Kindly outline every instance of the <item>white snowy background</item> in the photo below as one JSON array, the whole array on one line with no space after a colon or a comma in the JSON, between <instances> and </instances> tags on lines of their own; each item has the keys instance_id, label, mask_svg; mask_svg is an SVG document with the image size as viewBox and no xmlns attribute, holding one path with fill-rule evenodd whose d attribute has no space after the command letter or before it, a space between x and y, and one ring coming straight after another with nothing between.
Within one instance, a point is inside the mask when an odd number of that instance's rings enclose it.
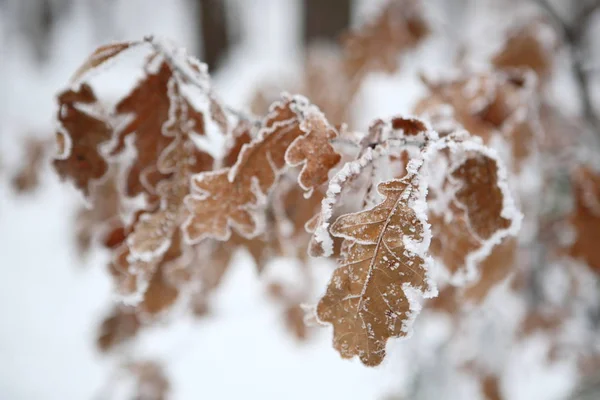
<instances>
[{"instance_id":1,"label":"white snowy background","mask_svg":"<svg viewBox=\"0 0 600 400\"><path fill-rule=\"evenodd\" d=\"M69 185L60 183L51 169L44 170L39 188L31 195L19 196L9 188L9 173L20 163L25 136L51 137L56 93L66 84L72 72L97 45L114 40L139 38L149 33L170 38L190 49L196 48L197 21L186 0L114 0L109 17L101 22L89 0L74 1L48 38L48 59L40 65L13 18L16 8L37 0L10 0L0 3L0 232L0 400L75 400L100 399L106 392L114 361L98 353L94 345L97 326L112 302L109 277L105 270L107 255L97 249L83 265L76 255L72 235L72 218L82 199ZM240 252L214 299L214 315L201 320L184 319L143 333L139 345L151 357L165 362L176 399L382 399L404 385L409 347L418 340L435 341L445 333L434 329L421 329L429 335L391 344L389 357L382 367L367 369L357 361L341 360L330 344L330 331L319 330L308 343L298 343L284 330L277 307L267 298L248 255ZM244 108L257 81L270 76L293 76L300 61L300 1L288 0L228 0L238 11L232 16L239 25L241 42L234 47L217 75L213 75L216 92L231 106ZM364 128L373 117L408 112L423 90L415 72L422 69L434 71L445 63L453 38L478 37L471 32L453 29L438 21L445 41L428 43L403 62L403 69L397 76L370 76L361 94L359 120ZM543 344L535 344L514 350L514 370L527 372L514 375L515 388L505 388L511 399L561 399L571 387L573 370L560 364L540 370L526 366L528 361L543 357ZM475 8L470 19L482 21L469 29L481 29L507 15ZM381 0L355 0L355 21L376 9ZM474 383L454 395L460 399L478 398L479 393ZM473 39L476 50L480 43Z\"/></svg>"}]
</instances>

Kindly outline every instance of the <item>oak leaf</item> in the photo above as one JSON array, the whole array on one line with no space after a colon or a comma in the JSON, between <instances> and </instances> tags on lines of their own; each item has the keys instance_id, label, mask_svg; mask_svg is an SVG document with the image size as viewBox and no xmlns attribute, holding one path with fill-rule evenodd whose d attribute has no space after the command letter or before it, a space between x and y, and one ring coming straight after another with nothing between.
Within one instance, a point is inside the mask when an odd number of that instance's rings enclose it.
<instances>
[{"instance_id":1,"label":"oak leaf","mask_svg":"<svg viewBox=\"0 0 600 400\"><path fill-rule=\"evenodd\" d=\"M93 185L103 177L108 169L108 164L105 158L100 152L99 146L112 138L112 130L101 114L96 96L90 86L84 83L77 88L69 89L59 94L58 101L60 106L57 116L59 127L56 135L58 148L56 158L53 162L54 168L62 179L68 178L74 181L75 186L83 192L86 197L90 195Z\"/></svg>"},{"instance_id":2,"label":"oak leaf","mask_svg":"<svg viewBox=\"0 0 600 400\"><path fill-rule=\"evenodd\" d=\"M424 223L410 206L418 189L409 180L392 180L378 184L378 192L386 199L372 209L339 217L330 229L332 235L343 238L344 242L340 266L334 273L327 288L327 292L317 305L317 316L320 321L332 324L334 329L334 346L344 358L358 356L364 364L371 366L380 364L385 355L385 346L388 338L404 336L408 333L409 323L415 315L417 306L411 292L419 292L429 296L434 290L427 274L426 259L416 250L426 238L426 227Z\"/></svg>"},{"instance_id":3,"label":"oak leaf","mask_svg":"<svg viewBox=\"0 0 600 400\"><path fill-rule=\"evenodd\" d=\"M296 138L288 148L285 154L285 159L288 165L295 166L302 165L298 180L300 187L306 191L306 197L310 196L313 192L315 188L328 181L328 172L339 163L341 159L341 155L335 151L330 141L337 137L337 132L328 124L323 115L316 114L312 114L305 119L301 124L301 129L308 134Z\"/></svg>"},{"instance_id":4,"label":"oak leaf","mask_svg":"<svg viewBox=\"0 0 600 400\"><path fill-rule=\"evenodd\" d=\"M432 207L430 211L430 219L433 235L430 252L441 261L451 275L462 279L466 276L469 281L476 273L478 264L488 256L494 246L516 229L517 222L508 215L505 216L505 197L499 185L498 161L486 155L477 154L466 159L451 171L445 186L441 191L433 194L442 198L450 196L449 204L444 204L442 211Z\"/></svg>"},{"instance_id":5,"label":"oak leaf","mask_svg":"<svg viewBox=\"0 0 600 400\"><path fill-rule=\"evenodd\" d=\"M192 181L192 194L185 199L192 215L183 225L188 241L196 243L206 238L225 240L229 239L232 227L245 238L253 238L264 231L264 210L267 196L287 166L285 156L287 150L293 145L299 150L293 153L295 161L300 155L300 146L308 146L307 142L295 142L298 138L321 141L323 136L330 137L331 129L320 113L311 106L305 98L298 96L284 96L282 101L274 104L263 122L257 137L248 144L243 146L236 162L232 167L202 173L195 176ZM331 162L323 165L312 155L304 154L306 162L303 168L306 173L305 178L301 178L309 189L326 178ZM323 118L321 122L304 123L310 118ZM330 155L332 150L324 149Z\"/></svg>"}]
</instances>

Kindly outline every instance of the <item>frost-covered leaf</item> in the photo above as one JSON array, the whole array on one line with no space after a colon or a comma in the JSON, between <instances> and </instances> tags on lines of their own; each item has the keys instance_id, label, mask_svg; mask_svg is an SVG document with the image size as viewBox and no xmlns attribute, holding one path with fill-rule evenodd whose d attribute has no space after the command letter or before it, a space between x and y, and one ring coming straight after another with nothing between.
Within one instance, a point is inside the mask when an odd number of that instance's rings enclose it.
<instances>
[{"instance_id":1,"label":"frost-covered leaf","mask_svg":"<svg viewBox=\"0 0 600 400\"><path fill-rule=\"evenodd\" d=\"M116 170L111 167L106 175L96 186L90 197L90 202L94 205L91 208L83 206L80 208L75 217L75 236L78 254L83 257L95 242L100 241L106 248L112 248L121 243L123 239L122 234L124 232L119 215L121 202L117 187Z\"/></svg>"},{"instance_id":2,"label":"frost-covered leaf","mask_svg":"<svg viewBox=\"0 0 600 400\"><path fill-rule=\"evenodd\" d=\"M302 165L298 180L299 185L306 191L309 197L315 188L328 181L328 175L329 171L338 164L341 159L341 155L331 145L330 141L337 137L337 133L328 123L324 116L320 113L314 113L304 116L300 129L307 133L296 138L289 147L286 152L285 157L287 164L294 166Z\"/></svg>"},{"instance_id":3,"label":"frost-covered leaf","mask_svg":"<svg viewBox=\"0 0 600 400\"><path fill-rule=\"evenodd\" d=\"M195 125L202 122L201 114L190 107L189 103L180 97L175 87L170 94L171 101L169 113L171 119L162 127L164 136L170 136L174 138L168 147L160 154L160 158L155 161L159 172L169 177L159 182L156 188L156 193L160 201L157 211L143 214L128 239L128 244L134 257L144 260L150 260L158 256L167 249L170 244L170 239L178 228L184 217L185 208L183 203L184 199L190 192L190 180L192 175L200 171L212 169L213 161L211 156L197 148L191 138L192 133L190 127L203 133L204 125ZM196 115L195 119L190 123L189 115Z\"/></svg>"},{"instance_id":4,"label":"frost-covered leaf","mask_svg":"<svg viewBox=\"0 0 600 400\"><path fill-rule=\"evenodd\" d=\"M434 194L442 199L449 198L440 208L433 207L430 211L430 219L433 235L431 247L432 254L441 261L452 276L470 279L476 274L477 265L487 257L493 247L505 237L514 234L520 221L518 215L510 209L511 205L507 203L501 186L503 177L499 176L497 160L487 155L475 154L466 159L450 172L444 187Z\"/></svg>"},{"instance_id":5,"label":"frost-covered leaf","mask_svg":"<svg viewBox=\"0 0 600 400\"><path fill-rule=\"evenodd\" d=\"M378 191L386 200L371 209L339 217L331 228L331 234L345 239L339 268L335 271L324 296L318 303L317 314L320 321L332 324L334 328L334 346L344 358L358 356L363 363L371 366L380 364L385 355L385 346L388 338L404 336L408 333L409 324L418 311L413 292L429 295L434 289L429 279L423 247L426 236L426 224L410 206L415 200L417 189L410 181L392 180L379 184Z\"/></svg>"},{"instance_id":6,"label":"frost-covered leaf","mask_svg":"<svg viewBox=\"0 0 600 400\"><path fill-rule=\"evenodd\" d=\"M433 82L426 80L430 93L415 105L415 113L431 120L434 127L442 136L462 127L472 135L481 137L487 145L494 139L499 139L507 143L511 150L514 167L518 172L522 165L536 150L543 131L540 122L540 105L535 83L535 76L529 71L510 70L485 72L474 74L466 71L451 78Z\"/></svg>"},{"instance_id":7,"label":"frost-covered leaf","mask_svg":"<svg viewBox=\"0 0 600 400\"><path fill-rule=\"evenodd\" d=\"M207 238L226 240L231 236L231 227L235 228L238 233L247 238L255 237L264 231L264 210L267 196L286 167L285 155L288 148L299 138L315 140L323 135L329 138L330 128L326 122L305 124L306 119L320 116L317 109L310 105L306 99L299 96L291 97L286 95L281 101L274 104L264 121L257 137L248 144L243 146L236 163L232 167L198 174L193 178L192 193L186 200L192 215L185 223L184 229L190 242L195 243ZM308 182L308 188L320 181L325 174L322 166L311 164L319 160L307 155L304 171L317 171L316 181ZM306 179L312 178L307 172Z\"/></svg>"},{"instance_id":8,"label":"frost-covered leaf","mask_svg":"<svg viewBox=\"0 0 600 400\"><path fill-rule=\"evenodd\" d=\"M172 136L163 135L164 127L169 119L169 112L171 105L168 86L172 78L172 70L166 62L162 62L156 72L149 71L129 95L120 101L115 108L116 117L123 116L127 123L117 128L116 133L117 145L112 151L113 156L125 150L125 140L132 135L132 144L136 151L135 158L128 167L125 182L125 194L132 197L144 192L151 194L155 193L157 183L165 178L164 174L157 170L157 160L173 140Z\"/></svg>"}]
</instances>

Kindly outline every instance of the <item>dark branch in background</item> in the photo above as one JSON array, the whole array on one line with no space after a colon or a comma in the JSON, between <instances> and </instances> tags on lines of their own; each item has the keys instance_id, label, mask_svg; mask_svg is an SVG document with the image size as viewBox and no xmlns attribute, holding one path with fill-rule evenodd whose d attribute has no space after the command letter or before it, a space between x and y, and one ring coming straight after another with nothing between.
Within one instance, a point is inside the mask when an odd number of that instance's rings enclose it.
<instances>
[{"instance_id":1,"label":"dark branch in background","mask_svg":"<svg viewBox=\"0 0 600 400\"><path fill-rule=\"evenodd\" d=\"M348 29L350 24L351 10L351 4L350 0L304 0L304 40L306 45L316 40L324 40L332 42L336 42L340 34Z\"/></svg>"},{"instance_id":2,"label":"dark branch in background","mask_svg":"<svg viewBox=\"0 0 600 400\"><path fill-rule=\"evenodd\" d=\"M600 10L600 0L594 0L584 5L579 11L571 24L567 23L546 0L535 0L547 13L552 18L553 22L560 30L572 59L572 68L583 109L583 116L586 122L594 132L597 137L600 135L600 119L595 111L591 96L589 80L589 71L586 67L584 54L586 50L585 36L588 30L591 18L595 11Z\"/></svg>"},{"instance_id":3,"label":"dark branch in background","mask_svg":"<svg viewBox=\"0 0 600 400\"><path fill-rule=\"evenodd\" d=\"M208 65L210 73L214 73L220 63L229 50L230 44L230 40L226 16L226 6L224 1L220 0L200 0L198 3L201 32L200 38L202 42L202 47L203 53L202 61Z\"/></svg>"}]
</instances>

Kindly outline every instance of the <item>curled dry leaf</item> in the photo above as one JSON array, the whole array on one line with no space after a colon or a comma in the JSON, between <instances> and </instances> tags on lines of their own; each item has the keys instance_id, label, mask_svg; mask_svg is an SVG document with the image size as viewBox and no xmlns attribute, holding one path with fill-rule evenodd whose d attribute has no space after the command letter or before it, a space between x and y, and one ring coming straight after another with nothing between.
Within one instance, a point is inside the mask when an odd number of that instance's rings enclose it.
<instances>
[{"instance_id":1,"label":"curled dry leaf","mask_svg":"<svg viewBox=\"0 0 600 400\"><path fill-rule=\"evenodd\" d=\"M524 161L534 154L543 132L539 117L540 107L538 95L535 89L535 77L528 71L512 70L508 71L494 71L476 74L465 72L451 78L437 82L425 81L430 93L415 105L415 113L431 120L434 128L442 135L450 133L460 126L464 127L470 134L481 137L486 145L494 138L500 138L508 143L512 150L514 169L519 171Z\"/></svg>"},{"instance_id":2,"label":"curled dry leaf","mask_svg":"<svg viewBox=\"0 0 600 400\"><path fill-rule=\"evenodd\" d=\"M395 179L378 184L378 192L385 199L375 206L356 213L342 215L329 227L328 222L332 213L331 205L341 191L340 184L364 169L361 160L367 164L373 160L373 155L367 157L370 146L346 172L343 167L331 181L315 232L322 237L316 241L326 245L327 233L343 239L339 268L334 273L326 292L317 305L317 316L320 321L332 324L334 331L334 347L345 357L358 356L365 365L378 365L383 359L388 338L405 336L420 307L417 296L432 297L437 291L428 275L430 259L428 253L431 237L430 227L426 220L426 194L430 181L421 177L439 164L430 164L449 157L450 169L442 169L448 175L447 180L455 184L453 191L458 208L463 209L466 226L477 239L488 238L482 258L501 238L517 232L521 215L512 205L512 199L504 180L506 171L502 170L490 151L463 131L457 131L440 138L423 123L415 119L394 118L388 121L380 121L372 131L374 139L384 140L383 144L376 144L372 151L385 148L388 142L402 151L413 145L413 157L406 164L407 174L400 179ZM331 254L330 246L320 246L326 256ZM489 197L499 200L497 204L485 204Z\"/></svg>"},{"instance_id":3,"label":"curled dry leaf","mask_svg":"<svg viewBox=\"0 0 600 400\"><path fill-rule=\"evenodd\" d=\"M338 164L341 159L341 155L331 145L330 141L337 137L337 131L330 126L325 118L322 114L310 114L305 120L301 122L301 130L308 133L296 138L287 149L285 155L285 160L288 165L294 166L303 165L298 178L298 182L301 188L305 190L307 198L313 193L314 189L328 181L328 172Z\"/></svg>"},{"instance_id":4,"label":"curled dry leaf","mask_svg":"<svg viewBox=\"0 0 600 400\"><path fill-rule=\"evenodd\" d=\"M60 177L72 179L76 187L83 192L86 197L90 195L93 185L104 176L108 169L108 164L105 158L100 152L99 146L109 140L112 134L112 129L105 119L92 89L89 85L83 83L77 88L69 89L59 94L58 99L60 106L57 117L59 124L57 135L58 152L53 164Z\"/></svg>"},{"instance_id":5,"label":"curled dry leaf","mask_svg":"<svg viewBox=\"0 0 600 400\"><path fill-rule=\"evenodd\" d=\"M417 305L411 297L411 290L427 294L433 291L427 273L426 261L416 249L426 238L424 223L410 206L415 199L417 189L410 181L392 180L379 184L378 191L386 200L369 210L341 216L331 227L331 234L345 239L339 268L335 271L324 296L318 303L317 314L320 321L333 324L334 330L334 346L344 358L358 356L364 364L372 366L380 364L385 355L385 346L388 338L404 336L408 333L408 322L414 318Z\"/></svg>"},{"instance_id":6,"label":"curled dry leaf","mask_svg":"<svg viewBox=\"0 0 600 400\"><path fill-rule=\"evenodd\" d=\"M430 208L430 219L433 235L431 247L431 253L440 260L453 277L472 279L476 273L476 266L487 257L493 247L514 230L515 221L503 216L505 204L504 195L498 184L499 180L497 160L485 155L475 154L456 167L448 176L444 186L435 196L451 199L439 209L434 207Z\"/></svg>"},{"instance_id":7,"label":"curled dry leaf","mask_svg":"<svg viewBox=\"0 0 600 400\"><path fill-rule=\"evenodd\" d=\"M223 240L229 239L232 225L244 238L254 238L263 231L265 201L273 186L286 167L285 153L293 144L296 149L292 154L294 161L304 157L303 171L307 172L301 178L309 189L317 183L327 179L327 168L333 166L331 162L323 164L316 157L301 153L312 139L322 143L322 138L331 136L331 129L321 113L304 98L299 96L291 97L285 95L282 101L274 104L264 121L257 137L248 144L243 146L236 163L230 168L202 173L195 176L192 183L192 193L186 200L192 215L183 226L189 242L196 243L208 237ZM325 154L330 155L333 150L324 149ZM295 141L299 138L304 139L300 142Z\"/></svg>"},{"instance_id":8,"label":"curled dry leaf","mask_svg":"<svg viewBox=\"0 0 600 400\"><path fill-rule=\"evenodd\" d=\"M156 187L159 181L166 176L156 169L157 161L162 154L173 140L173 136L163 135L163 129L169 119L169 112L171 105L168 86L173 77L171 68L165 60L155 72L150 70L132 91L116 105L115 110L116 117L125 120L127 124L122 124L115 130L116 144L111 152L113 156L118 154L125 150L127 137L132 137L136 155L127 169L124 185L124 193L128 196L133 197L141 193L147 192L151 203L156 201Z\"/></svg>"},{"instance_id":9,"label":"curled dry leaf","mask_svg":"<svg viewBox=\"0 0 600 400\"><path fill-rule=\"evenodd\" d=\"M128 244L133 256L141 260L148 261L160 256L170 246L170 239L179 228L185 216L184 197L190 193L189 182L193 174L206 170L212 169L213 161L212 157L196 147L191 138L191 128L198 133L203 133L204 128L202 114L198 113L185 101L180 96L176 88L170 96L178 99L172 101L169 113L174 118L166 122L163 128L163 135L170 136L174 138L170 145L161 153L157 163L158 171L162 174L170 174L169 178L158 183L156 192L160 200L158 209L151 213L144 213L128 238ZM195 116L190 124L189 115Z\"/></svg>"},{"instance_id":10,"label":"curled dry leaf","mask_svg":"<svg viewBox=\"0 0 600 400\"><path fill-rule=\"evenodd\" d=\"M135 45L139 44L141 42L118 42L112 44L101 46L95 50L74 74L71 79L73 81L77 81L87 72L98 67L107 61L117 56L117 55Z\"/></svg>"},{"instance_id":11,"label":"curled dry leaf","mask_svg":"<svg viewBox=\"0 0 600 400\"><path fill-rule=\"evenodd\" d=\"M189 194L191 175L214 168L215 155L228 155L220 146L230 134L230 122L234 120L212 95L207 74L199 64L178 49L174 49L152 39L143 42L123 43L99 48L76 75L74 86L59 96L60 105L58 138L59 152L55 167L62 176L70 177L84 193L101 204L81 213L79 236L83 248L90 244L92 236L101 236L102 243L113 252L109 269L115 281L118 293L138 303L137 311L149 316L158 314L171 306L179 297L181 291L168 280L166 271L172 263L191 262L189 246L181 241L180 227L187 214L183 199ZM143 75L129 92L114 100L97 99L90 84L85 80L99 65L139 45L148 47L146 52L137 51L132 53L139 60ZM104 112L98 104L112 104L110 113Z\"/></svg>"}]
</instances>

